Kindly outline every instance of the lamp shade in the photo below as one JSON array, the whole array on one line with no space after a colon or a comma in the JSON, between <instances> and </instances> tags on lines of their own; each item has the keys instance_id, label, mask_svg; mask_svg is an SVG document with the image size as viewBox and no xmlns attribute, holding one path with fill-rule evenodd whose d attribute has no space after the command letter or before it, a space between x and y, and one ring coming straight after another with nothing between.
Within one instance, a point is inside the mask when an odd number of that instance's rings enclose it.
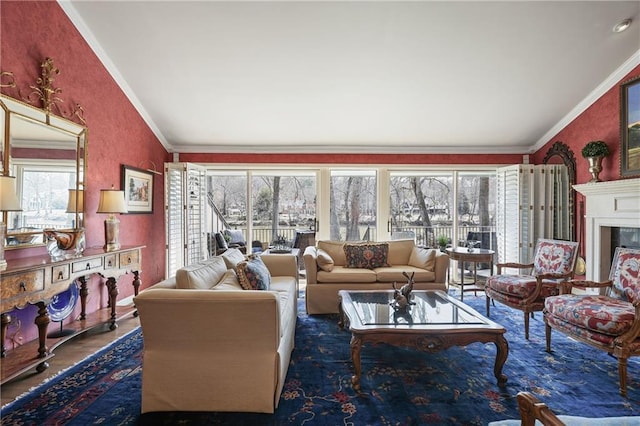
<instances>
[{"instance_id":1,"label":"lamp shade","mask_svg":"<svg viewBox=\"0 0 640 426\"><path fill-rule=\"evenodd\" d=\"M0 176L0 211L18 211L22 210L21 207L20 202L17 196L15 186L15 177L7 176Z\"/></svg>"},{"instance_id":2,"label":"lamp shade","mask_svg":"<svg viewBox=\"0 0 640 426\"><path fill-rule=\"evenodd\" d=\"M69 213L84 212L84 191L82 190L69 189L67 209L66 212Z\"/></svg>"},{"instance_id":3,"label":"lamp shade","mask_svg":"<svg viewBox=\"0 0 640 426\"><path fill-rule=\"evenodd\" d=\"M120 213L126 213L128 212L125 201L124 192L119 190L111 189L103 189L101 191L98 209L96 213L105 213L109 214Z\"/></svg>"}]
</instances>

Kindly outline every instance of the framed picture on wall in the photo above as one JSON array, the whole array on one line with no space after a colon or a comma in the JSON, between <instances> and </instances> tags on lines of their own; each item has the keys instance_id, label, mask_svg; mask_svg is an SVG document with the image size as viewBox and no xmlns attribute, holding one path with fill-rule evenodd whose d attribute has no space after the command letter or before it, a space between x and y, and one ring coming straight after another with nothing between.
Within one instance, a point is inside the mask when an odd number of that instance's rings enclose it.
<instances>
[{"instance_id":1,"label":"framed picture on wall","mask_svg":"<svg viewBox=\"0 0 640 426\"><path fill-rule=\"evenodd\" d=\"M141 213L153 213L153 179L154 175L148 171L124 165L122 165L122 189L125 193L125 200L129 214Z\"/></svg>"},{"instance_id":2,"label":"framed picture on wall","mask_svg":"<svg viewBox=\"0 0 640 426\"><path fill-rule=\"evenodd\" d=\"M640 176L640 77L636 77L621 84L621 141L620 164L620 171L621 177L627 177Z\"/></svg>"}]
</instances>

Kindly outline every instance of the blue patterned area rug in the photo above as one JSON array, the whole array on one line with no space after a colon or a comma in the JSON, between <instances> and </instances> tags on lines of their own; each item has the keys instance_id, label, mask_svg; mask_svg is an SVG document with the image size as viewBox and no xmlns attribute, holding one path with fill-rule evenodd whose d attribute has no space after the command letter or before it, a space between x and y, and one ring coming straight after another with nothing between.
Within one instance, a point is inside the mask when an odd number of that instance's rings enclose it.
<instances>
[{"instance_id":1,"label":"blue patterned area rug","mask_svg":"<svg viewBox=\"0 0 640 426\"><path fill-rule=\"evenodd\" d=\"M613 357L553 332L552 339L553 354L545 353L544 325L539 312L531 322L531 340L525 342L522 313L500 305L492 308L492 319L506 327L510 352L503 371L509 378L505 388L498 387L493 373L496 345L476 343L431 354L385 345L365 346L362 351L362 393L355 392L350 385L352 370L349 347L350 333L337 327L337 315L307 316L301 301L297 327L296 344L279 407L274 415L247 413L150 413L140 416L142 336L139 328L94 355L3 408L1 414L2 424L143 425L388 425L448 424L453 425L484 425L491 421L519 417L515 395L520 391L526 390L534 393L557 413L592 417L609 416L640 416L640 362L634 358L629 363L628 399L619 396L617 362ZM465 302L484 314L484 295L465 294Z\"/></svg>"}]
</instances>

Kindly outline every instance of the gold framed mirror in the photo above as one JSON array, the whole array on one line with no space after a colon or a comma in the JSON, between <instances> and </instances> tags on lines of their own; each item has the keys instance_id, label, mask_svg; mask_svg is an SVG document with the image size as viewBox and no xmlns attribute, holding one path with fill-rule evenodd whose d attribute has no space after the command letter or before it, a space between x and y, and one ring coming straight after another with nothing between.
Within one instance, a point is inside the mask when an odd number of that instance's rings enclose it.
<instances>
[{"instance_id":1,"label":"gold framed mirror","mask_svg":"<svg viewBox=\"0 0 640 426\"><path fill-rule=\"evenodd\" d=\"M5 94L0 94L0 115L3 131L0 142L0 156L2 175L16 177L16 190L22 211L2 212L2 220L7 226L5 249L20 249L44 244L46 240L44 230L49 229L71 233L83 229L86 157L88 140L88 130L85 126L51 113L51 107L57 99L44 99L42 93L48 90L54 95L61 90L51 88L52 79L48 79L47 86L32 87L40 97L44 108L39 108L21 100L13 98ZM44 70L42 79L38 79L38 84L44 84ZM43 68L52 60L48 60L41 64Z\"/></svg>"}]
</instances>

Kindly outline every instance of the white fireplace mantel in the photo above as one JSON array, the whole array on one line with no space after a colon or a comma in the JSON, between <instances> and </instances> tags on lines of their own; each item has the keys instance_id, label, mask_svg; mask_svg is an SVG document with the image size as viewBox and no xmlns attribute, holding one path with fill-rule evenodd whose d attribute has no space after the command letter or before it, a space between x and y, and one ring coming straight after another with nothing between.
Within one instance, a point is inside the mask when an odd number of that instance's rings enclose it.
<instances>
[{"instance_id":1,"label":"white fireplace mantel","mask_svg":"<svg viewBox=\"0 0 640 426\"><path fill-rule=\"evenodd\" d=\"M640 178L573 185L574 189L586 197L585 228L585 257L587 269L586 279L599 281L608 279L611 262L611 228L619 227L640 228Z\"/></svg>"}]
</instances>

